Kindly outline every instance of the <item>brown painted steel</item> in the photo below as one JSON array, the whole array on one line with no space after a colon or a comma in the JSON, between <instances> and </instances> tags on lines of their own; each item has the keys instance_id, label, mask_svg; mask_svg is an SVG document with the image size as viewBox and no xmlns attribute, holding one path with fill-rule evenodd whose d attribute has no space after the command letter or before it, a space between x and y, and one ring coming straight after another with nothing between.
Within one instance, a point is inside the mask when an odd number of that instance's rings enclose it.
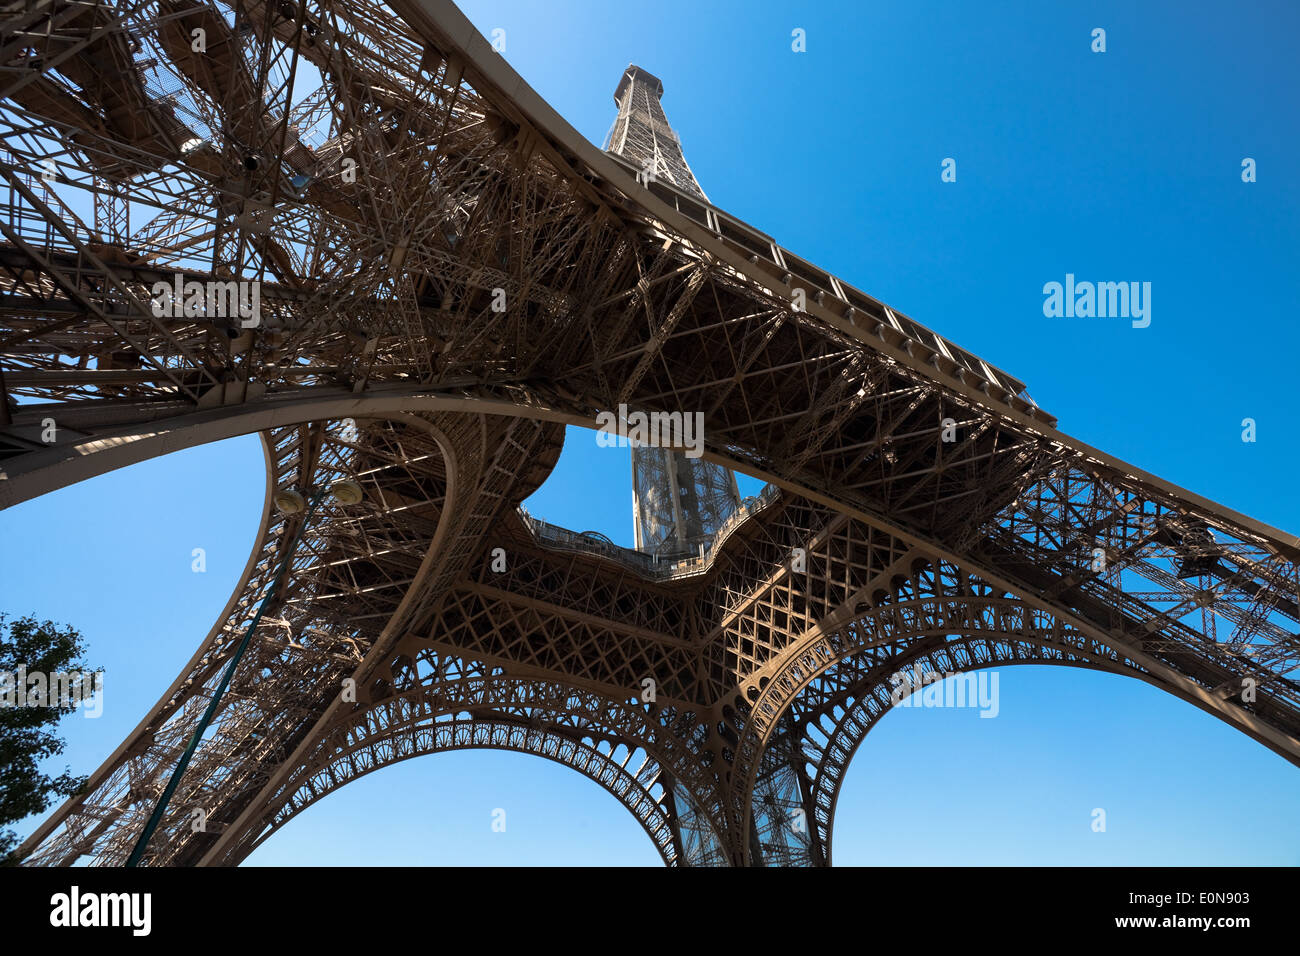
<instances>
[{"instance_id":1,"label":"brown painted steel","mask_svg":"<svg viewBox=\"0 0 1300 956\"><path fill-rule=\"evenodd\" d=\"M222 619L126 742L24 843L28 864L121 863L141 830L299 520L270 508L271 491L355 479L366 491L360 505L327 504L303 533L283 595L268 611L144 861L154 865L235 865L298 813L352 779L410 757L475 746L533 752L585 773L627 805L670 865L825 864L843 768L886 708L901 668L954 674L1022 663L1080 666L1136 677L1214 715L1295 763L1300 763L1300 541L1070 439L1015 379L711 205L665 139L650 178L633 161L671 130L659 110L620 157L588 144L522 81L449 1L235 3L236 24L207 3L167 0L161 19L126 4L57 2L0 23L0 190L0 507L139 461L235 434L262 433L269 488L258 545ZM591 426L621 403L643 411L702 413L706 461L770 481L768 490L717 528L702 556L664 561L538 521L517 508L558 461L565 425ZM258 282L257 324L207 312L154 314L155 282ZM621 92L652 113L649 74L629 71Z\"/></svg>"}]
</instances>

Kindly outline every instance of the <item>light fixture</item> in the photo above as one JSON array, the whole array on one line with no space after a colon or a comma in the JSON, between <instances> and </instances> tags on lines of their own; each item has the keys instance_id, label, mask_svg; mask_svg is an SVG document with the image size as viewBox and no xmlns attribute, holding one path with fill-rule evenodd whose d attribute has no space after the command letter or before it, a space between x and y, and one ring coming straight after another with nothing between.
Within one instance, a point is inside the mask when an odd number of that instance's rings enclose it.
<instances>
[{"instance_id":1,"label":"light fixture","mask_svg":"<svg viewBox=\"0 0 1300 956\"><path fill-rule=\"evenodd\" d=\"M293 489L281 489L276 492L273 499L276 508L284 514L297 514L306 509L306 500L301 493Z\"/></svg>"},{"instance_id":2,"label":"light fixture","mask_svg":"<svg viewBox=\"0 0 1300 956\"><path fill-rule=\"evenodd\" d=\"M331 493L335 501L343 505L353 505L359 503L364 497L363 489L357 482L350 480L341 480L334 483L331 487Z\"/></svg>"}]
</instances>

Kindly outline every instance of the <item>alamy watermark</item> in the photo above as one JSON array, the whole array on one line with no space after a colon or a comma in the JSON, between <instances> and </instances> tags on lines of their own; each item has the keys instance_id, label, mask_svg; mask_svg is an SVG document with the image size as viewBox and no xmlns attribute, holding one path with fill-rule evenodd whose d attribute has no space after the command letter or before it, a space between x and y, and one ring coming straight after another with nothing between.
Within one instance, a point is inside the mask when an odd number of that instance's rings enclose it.
<instances>
[{"instance_id":1,"label":"alamy watermark","mask_svg":"<svg viewBox=\"0 0 1300 956\"><path fill-rule=\"evenodd\" d=\"M999 709L999 672L986 670L950 673L924 670L918 665L910 671L903 669L889 676L891 687L890 699L893 705L903 707L946 708L963 707L980 708L980 718L997 717Z\"/></svg>"},{"instance_id":2,"label":"alamy watermark","mask_svg":"<svg viewBox=\"0 0 1300 956\"><path fill-rule=\"evenodd\" d=\"M1064 317L1131 318L1133 328L1147 328L1151 322L1151 282L1076 282L1074 274L1067 272L1064 284L1054 281L1047 282L1042 289L1044 296L1043 313L1045 317Z\"/></svg>"},{"instance_id":3,"label":"alamy watermark","mask_svg":"<svg viewBox=\"0 0 1300 956\"><path fill-rule=\"evenodd\" d=\"M0 707L10 708L33 707L67 708L84 707L88 718L100 718L103 708L103 671L74 671L47 673L36 671L29 672L25 665L19 665L15 671L0 670Z\"/></svg>"},{"instance_id":4,"label":"alamy watermark","mask_svg":"<svg viewBox=\"0 0 1300 956\"><path fill-rule=\"evenodd\" d=\"M703 455L704 416L702 412L628 412L626 404L619 404L617 412L607 411L596 414L598 447L626 447L630 445L671 448L682 450L686 458L697 459Z\"/></svg>"},{"instance_id":5,"label":"alamy watermark","mask_svg":"<svg viewBox=\"0 0 1300 956\"><path fill-rule=\"evenodd\" d=\"M172 283L158 281L151 288L151 307L155 317L187 318L204 317L211 319L222 318L239 318L241 328L252 328L260 325L260 282L255 280L228 280L186 281L178 273Z\"/></svg>"},{"instance_id":6,"label":"alamy watermark","mask_svg":"<svg viewBox=\"0 0 1300 956\"><path fill-rule=\"evenodd\" d=\"M127 927L135 937L151 935L151 892L81 892L79 885L72 885L69 892L55 894L50 898L51 910L49 920L51 926L58 928L97 927Z\"/></svg>"}]
</instances>

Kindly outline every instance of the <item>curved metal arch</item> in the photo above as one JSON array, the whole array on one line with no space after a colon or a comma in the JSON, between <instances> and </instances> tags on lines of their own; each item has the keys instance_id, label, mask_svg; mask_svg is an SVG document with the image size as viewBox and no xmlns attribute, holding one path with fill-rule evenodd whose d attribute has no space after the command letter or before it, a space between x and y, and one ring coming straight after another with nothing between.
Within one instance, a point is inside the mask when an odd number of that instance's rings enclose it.
<instances>
[{"instance_id":1,"label":"curved metal arch","mask_svg":"<svg viewBox=\"0 0 1300 956\"><path fill-rule=\"evenodd\" d=\"M459 575L500 505L530 472L526 462L552 438L534 421L521 424L520 419L490 422L484 415L452 415L445 421L449 480L446 498L433 537L423 544L414 576L402 581L402 600L350 670L334 675L334 680L315 680L311 686L316 702L312 725L294 738L279 737L289 755L277 758L273 771L257 774L239 801L223 800L222 832L213 840L176 842L186 844L182 850L173 849L167 862L218 863L249 838L266 805L310 759L332 727L345 720L354 706L340 690L350 680L364 701L387 692L392 685L393 646ZM398 462L415 461L399 448Z\"/></svg>"},{"instance_id":2,"label":"curved metal arch","mask_svg":"<svg viewBox=\"0 0 1300 956\"><path fill-rule=\"evenodd\" d=\"M1150 676L1130 664L1093 658L1079 646L1056 646L1030 640L1001 640L982 634L937 638L925 635L907 643L895 653L869 659L862 655L846 658L827 671L789 708L788 733L766 750L760 780L775 770L773 757L797 762L805 786L804 807L820 856L810 852L807 863L831 864L831 840L835 807L845 771L869 730L890 710L913 692L895 675L919 667L926 673L952 676L997 667L1028 665L1075 667L1131 677L1159 686Z\"/></svg>"},{"instance_id":3,"label":"curved metal arch","mask_svg":"<svg viewBox=\"0 0 1300 956\"><path fill-rule=\"evenodd\" d=\"M267 468L266 493L257 542L223 613L177 678L117 750L90 776L85 792L64 802L24 842L19 851L27 864L70 865L86 853L96 852L110 863L123 856L120 833L137 833L163 785L157 776L174 763L206 703L205 689L216 683L256 606L265 598L283 558L281 547L299 518L274 512L271 505L272 488L326 484L335 478L354 477L339 458L320 453L308 454L302 446L311 426L318 426L318 437L339 431L345 418L326 421L306 420L260 432ZM432 445L440 450L445 492L451 491L455 478L457 452L451 440L432 422L412 414L377 421L393 421L427 434ZM299 536L298 551L308 555L313 545L310 535ZM235 680L253 670L260 649L256 649ZM316 522L329 524L328 504L319 510ZM112 849L102 844L106 834L115 840ZM262 628L274 628L279 622L263 620ZM445 515L440 515L439 525L446 525Z\"/></svg>"},{"instance_id":4,"label":"curved metal arch","mask_svg":"<svg viewBox=\"0 0 1300 956\"><path fill-rule=\"evenodd\" d=\"M378 770L418 757L460 750L498 750L538 756L579 772L612 795L632 814L654 844L666 866L680 865L679 850L673 831L673 815L639 779L605 753L586 742L536 728L499 721L476 719L465 721L450 720L412 729L408 738L385 737L339 755L316 775L331 780L326 788L314 791L304 801L290 803L232 863L239 863L300 813L349 783ZM395 739L414 741L409 748L401 744L384 755L379 752ZM369 754L358 769L357 754Z\"/></svg>"},{"instance_id":5,"label":"curved metal arch","mask_svg":"<svg viewBox=\"0 0 1300 956\"><path fill-rule=\"evenodd\" d=\"M895 678L910 668L947 676L1014 664L1053 664L1085 668L1151 679L1130 663L1094 656L1085 637L1055 644L1010 635L1002 636L986 633L949 636L918 633L842 658L807 682L782 716L778 731L765 746L751 794L752 835L749 854L770 865L830 865L830 832L839 780L859 741L850 731L864 722L855 715L866 714L864 734L884 713L907 696L904 682Z\"/></svg>"},{"instance_id":6,"label":"curved metal arch","mask_svg":"<svg viewBox=\"0 0 1300 956\"><path fill-rule=\"evenodd\" d=\"M1217 717L1216 712L1176 687L1171 687L1127 661L1100 660L1082 650L1082 637L1078 648L1028 639L997 640L992 634L956 635L946 638L922 633L892 654L869 658L865 652L845 657L807 683L787 711L789 731L768 742L758 776L760 781L785 769L780 764L797 764L807 790L777 801L783 814L803 810L812 830L807 841L788 834L775 834L775 841L762 847L763 862L787 865L831 865L835 813L845 773L870 730L911 692L893 677L908 668L921 667L925 672L952 676L998 667L1028 665L1073 667L1137 679ZM761 783L754 790L754 803L758 803ZM983 656L973 652L978 646L987 649ZM774 830L769 820L762 833ZM829 715L833 726L824 724Z\"/></svg>"},{"instance_id":7,"label":"curved metal arch","mask_svg":"<svg viewBox=\"0 0 1300 956\"><path fill-rule=\"evenodd\" d=\"M262 445L266 477L263 507L254 546L226 605L207 635L178 675L145 716L119 746L88 778L85 795L68 799L59 807L31 834L20 848L20 856L35 849L72 813L92 794L107 783L109 778L131 755L132 745L148 731L167 719L176 706L178 698L204 662L219 655L222 635L236 620L247 617L253 602L264 594L270 583L265 574L276 564L282 519L276 517L271 504L274 487L294 483L301 478L301 460L279 461L275 452L284 431L265 430L257 433ZM59 865L68 865L74 858L52 861ZM86 835L78 835L77 844L85 844Z\"/></svg>"},{"instance_id":8,"label":"curved metal arch","mask_svg":"<svg viewBox=\"0 0 1300 956\"><path fill-rule=\"evenodd\" d=\"M692 832L692 847L683 847L684 834L667 833L678 840L669 863L722 862L718 848L723 846L719 821L715 819L721 801L714 791L701 792L700 770L682 744L639 708L554 681L512 677L479 664L449 660L424 680L401 689L353 713L329 729L296 766L296 772L271 794L256 817L232 828L230 838L220 841L202 862L227 866L238 862L285 820L344 781L333 768L343 766L356 773L353 756L410 734L427 733L464 713L479 721L548 731L573 743L591 740L590 749L599 753L604 742L612 755L622 745L628 752L621 769L639 752L645 756L640 766L628 775L639 784L638 799L661 803L650 792L657 783L672 797L664 819ZM660 847L665 837L648 809L628 805Z\"/></svg>"},{"instance_id":9,"label":"curved metal arch","mask_svg":"<svg viewBox=\"0 0 1300 956\"><path fill-rule=\"evenodd\" d=\"M919 640L936 640L951 635L1042 645L1086 653L1089 659L1138 666L1100 641L1071 629L1050 613L960 574L955 579L961 583L960 592L945 593L934 588L935 575L928 584L914 572L907 581L912 597L884 601L870 607L842 628L814 633L792 648L750 705L736 750L736 796L744 798L739 810L742 823L739 833L749 834L753 807L751 796L759 774L762 757L779 728L781 720L804 690L842 661L858 656L891 658L894 648L909 648Z\"/></svg>"},{"instance_id":10,"label":"curved metal arch","mask_svg":"<svg viewBox=\"0 0 1300 956\"><path fill-rule=\"evenodd\" d=\"M407 388L371 395L340 392L321 394L324 389L312 389L310 395L288 395L187 413L157 420L144 418L97 431L92 435L26 453L5 462L0 490L0 509L121 468L177 451L230 438L311 423L365 419L418 419L444 412L505 416L596 427L595 423L530 403L526 398L491 400L475 396ZM150 409L140 408L142 416Z\"/></svg>"},{"instance_id":11,"label":"curved metal arch","mask_svg":"<svg viewBox=\"0 0 1300 956\"><path fill-rule=\"evenodd\" d=\"M868 734L890 710L909 695L897 693L898 685L891 679L900 669L928 663L930 671L948 676L999 667L1028 665L1075 667L1139 680L1213 715L1214 711L1202 706L1196 698L1165 685L1151 675L1131 665L1097 661L1061 648L1062 654L1052 654L1057 648L1033 642L1020 642L1010 648L1014 653L1000 657L1003 648L994 645L994 656L976 661L959 662L954 655L972 639L960 636L942 643L921 642L892 660L855 669L853 658L839 663L849 672L832 676L831 680L843 688L814 708L817 715L842 711L828 730L816 715L795 716L795 723L802 726L797 749L802 758L816 767L811 776L812 818L827 866L831 863L835 814L845 774ZM826 743L820 743L807 731L815 724Z\"/></svg>"},{"instance_id":12,"label":"curved metal arch","mask_svg":"<svg viewBox=\"0 0 1300 956\"><path fill-rule=\"evenodd\" d=\"M780 723L800 694L839 663L860 654L887 654L891 645L912 646L918 639L938 640L955 634L964 638L1000 641L1041 648L1047 653L1068 654L1089 666L1132 674L1193 704L1287 756L1262 735L1255 733L1246 711L1226 706L1183 681L1166 679L1165 667L1159 662L1130 656L1087 626L1078 626L1071 618L1019 597L952 562L935 559L912 571L888 596L883 595L843 627L813 631L792 647L749 707L736 751L735 832L744 845L737 850L748 860L754 853L755 797L763 758L780 729ZM977 659L952 670L966 670L983 663Z\"/></svg>"}]
</instances>

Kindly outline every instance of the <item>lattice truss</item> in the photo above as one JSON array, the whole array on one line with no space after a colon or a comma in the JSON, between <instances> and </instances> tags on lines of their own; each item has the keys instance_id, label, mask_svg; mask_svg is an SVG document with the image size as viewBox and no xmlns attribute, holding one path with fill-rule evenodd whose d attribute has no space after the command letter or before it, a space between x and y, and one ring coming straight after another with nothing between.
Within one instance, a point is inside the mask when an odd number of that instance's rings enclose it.
<instances>
[{"instance_id":1,"label":"lattice truss","mask_svg":"<svg viewBox=\"0 0 1300 956\"><path fill-rule=\"evenodd\" d=\"M671 864L828 863L835 796L850 756L889 703L889 676L902 665L947 672L1018 663L1069 664L1134 676L1206 710L1293 762L1300 762L1298 541L1070 441L1017 381L714 208L673 166L675 137L654 135L667 175L648 181L572 133L445 0L222 4L124 1L16 5L0 24L0 507L174 449L256 430L264 435L270 488L313 489L347 477L363 484L361 505L324 504L300 537L289 569L144 861L153 864L236 864L300 811L353 778L408 757L473 746L538 753L581 771L624 802ZM707 460L775 483L754 507L725 520L699 562L667 568L517 512L558 460L563 426L618 407L703 414ZM127 741L23 846L30 864L121 863L127 856L302 519L265 508L259 544L223 618ZM253 326L206 307L155 315L152 289L181 280L259 282L261 315ZM629 72L622 103L670 133L648 81Z\"/></svg>"}]
</instances>

